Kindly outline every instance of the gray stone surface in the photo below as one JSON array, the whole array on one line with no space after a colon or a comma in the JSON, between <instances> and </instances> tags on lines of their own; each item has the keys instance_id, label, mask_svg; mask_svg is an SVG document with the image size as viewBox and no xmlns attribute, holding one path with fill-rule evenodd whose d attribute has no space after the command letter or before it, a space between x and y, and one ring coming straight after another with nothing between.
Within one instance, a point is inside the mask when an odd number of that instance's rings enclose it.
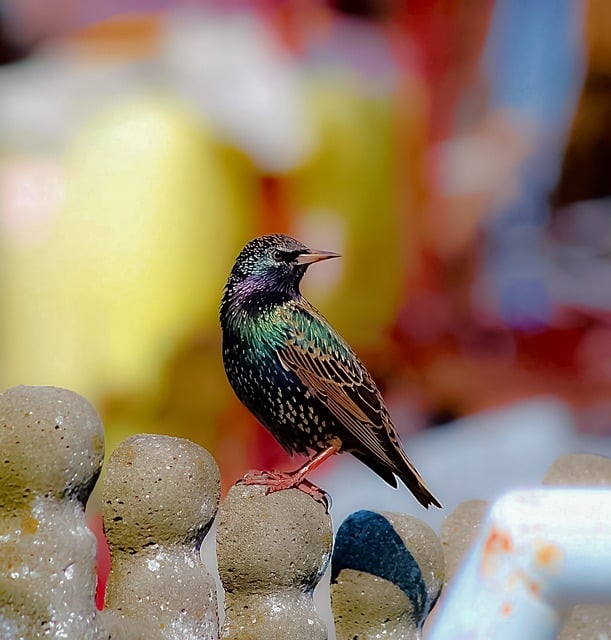
<instances>
[{"instance_id":1,"label":"gray stone surface","mask_svg":"<svg viewBox=\"0 0 611 640\"><path fill-rule=\"evenodd\" d=\"M141 618L130 617L113 610L106 609L97 613L97 633L96 640L164 640L165 636L157 623L153 620L145 620Z\"/></svg>"},{"instance_id":2,"label":"gray stone surface","mask_svg":"<svg viewBox=\"0 0 611 640\"><path fill-rule=\"evenodd\" d=\"M51 387L31 387L19 386L0 393L0 638L76 638L87 640L95 637L95 538L86 525L84 505L100 472L104 454L104 436L102 424L95 410L83 397L68 390Z\"/></svg>"},{"instance_id":3,"label":"gray stone surface","mask_svg":"<svg viewBox=\"0 0 611 640\"><path fill-rule=\"evenodd\" d=\"M429 599L433 604L437 599L443 586L445 574L445 560L441 540L434 530L423 521L416 517L406 514L381 511L381 513L392 525L403 541L406 547L414 557L420 568L425 582Z\"/></svg>"},{"instance_id":4,"label":"gray stone surface","mask_svg":"<svg viewBox=\"0 0 611 640\"><path fill-rule=\"evenodd\" d=\"M112 569L107 584L106 607L127 618L139 619L158 630L164 639L216 639L218 635L218 619L215 583L200 559L199 551L202 540L212 523L218 507L220 488L219 472L215 460L205 449L185 439L166 436L141 434L124 440L112 454L103 482L104 525L112 556Z\"/></svg>"},{"instance_id":5,"label":"gray stone surface","mask_svg":"<svg viewBox=\"0 0 611 640\"><path fill-rule=\"evenodd\" d=\"M558 636L558 640L609 640L611 637L611 605L578 605L573 608L569 617Z\"/></svg>"},{"instance_id":6,"label":"gray stone surface","mask_svg":"<svg viewBox=\"0 0 611 640\"><path fill-rule=\"evenodd\" d=\"M578 454L574 453L561 456L549 467L542 484L553 485L594 486L611 486L611 459L600 455L590 454Z\"/></svg>"},{"instance_id":7,"label":"gray stone surface","mask_svg":"<svg viewBox=\"0 0 611 640\"><path fill-rule=\"evenodd\" d=\"M219 573L225 592L225 621L221 637L226 640L327 640L327 630L314 609L312 593L326 567L332 547L333 534L330 518L324 506L299 490L293 489L266 494L264 487L235 485L229 492L220 509L217 524L217 549Z\"/></svg>"},{"instance_id":8,"label":"gray stone surface","mask_svg":"<svg viewBox=\"0 0 611 640\"><path fill-rule=\"evenodd\" d=\"M441 527L440 536L445 559L445 572L446 584L453 578L465 555L477 538L483 521L491 505L486 501L480 500L470 500L462 503L449 515L445 519Z\"/></svg>"}]
</instances>

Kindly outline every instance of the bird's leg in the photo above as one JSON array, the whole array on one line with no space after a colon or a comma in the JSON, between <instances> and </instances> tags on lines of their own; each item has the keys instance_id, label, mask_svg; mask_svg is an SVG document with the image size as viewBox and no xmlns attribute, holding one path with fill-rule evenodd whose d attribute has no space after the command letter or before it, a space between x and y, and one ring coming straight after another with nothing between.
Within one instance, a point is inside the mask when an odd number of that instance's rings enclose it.
<instances>
[{"instance_id":1,"label":"bird's leg","mask_svg":"<svg viewBox=\"0 0 611 640\"><path fill-rule=\"evenodd\" d=\"M305 480L306 476L330 457L339 451L339 447L332 445L318 453L306 462L303 466L296 470L288 473L292 477L295 484L292 486L296 486Z\"/></svg>"},{"instance_id":2,"label":"bird's leg","mask_svg":"<svg viewBox=\"0 0 611 640\"><path fill-rule=\"evenodd\" d=\"M249 471L239 482L240 484L251 485L262 485L267 487L266 493L268 494L273 492L292 488L296 488L311 496L318 501L328 505L328 501L327 494L321 489L306 479L307 475L319 466L326 460L339 451L339 446L333 445L316 454L302 466L296 470L290 472L266 471Z\"/></svg>"}]
</instances>

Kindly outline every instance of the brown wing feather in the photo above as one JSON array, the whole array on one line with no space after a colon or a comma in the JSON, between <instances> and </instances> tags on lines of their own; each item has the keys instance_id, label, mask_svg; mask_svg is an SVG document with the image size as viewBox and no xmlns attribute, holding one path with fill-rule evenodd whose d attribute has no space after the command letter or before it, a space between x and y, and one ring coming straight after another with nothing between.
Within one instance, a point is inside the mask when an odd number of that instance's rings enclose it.
<instances>
[{"instance_id":1,"label":"brown wing feather","mask_svg":"<svg viewBox=\"0 0 611 640\"><path fill-rule=\"evenodd\" d=\"M293 372L328 409L342 426L349 432L352 440L358 443L359 449L352 451L356 456L367 464L370 455L376 460L369 465L388 481L389 473L380 473L380 469L384 467L401 478L425 507L432 503L440 506L427 488L422 478L403 451L381 395L369 373L348 346L342 342L341 347L350 353L349 361L323 350L306 339L302 327L295 327L295 334L287 339L278 355L284 367ZM313 309L308 309L313 316L313 321L322 323L332 331L327 322ZM397 482L389 482L395 487Z\"/></svg>"}]
</instances>

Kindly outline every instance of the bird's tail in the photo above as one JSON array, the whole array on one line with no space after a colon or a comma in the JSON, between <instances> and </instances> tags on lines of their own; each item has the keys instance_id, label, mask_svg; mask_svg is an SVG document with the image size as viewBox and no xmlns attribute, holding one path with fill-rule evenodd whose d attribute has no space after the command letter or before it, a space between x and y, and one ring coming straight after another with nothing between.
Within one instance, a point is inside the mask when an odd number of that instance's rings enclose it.
<instances>
[{"instance_id":1,"label":"bird's tail","mask_svg":"<svg viewBox=\"0 0 611 640\"><path fill-rule=\"evenodd\" d=\"M368 466L391 486L397 488L397 482L395 475L401 480L419 502L427 509L431 505L441 508L443 507L428 488L425 482L417 470L402 450L398 450L396 460L387 462L371 456L364 454L359 455L359 452L353 452L353 454Z\"/></svg>"},{"instance_id":2,"label":"bird's tail","mask_svg":"<svg viewBox=\"0 0 611 640\"><path fill-rule=\"evenodd\" d=\"M431 504L439 508L443 508L428 488L424 480L407 456L402 448L399 447L395 450L398 455L394 457L393 471L409 489L417 500L427 509Z\"/></svg>"},{"instance_id":3,"label":"bird's tail","mask_svg":"<svg viewBox=\"0 0 611 640\"><path fill-rule=\"evenodd\" d=\"M426 485L424 481L413 465L407 459L407 469L397 474L402 481L409 489L417 500L427 509L431 504L439 508L443 507L431 492Z\"/></svg>"}]
</instances>

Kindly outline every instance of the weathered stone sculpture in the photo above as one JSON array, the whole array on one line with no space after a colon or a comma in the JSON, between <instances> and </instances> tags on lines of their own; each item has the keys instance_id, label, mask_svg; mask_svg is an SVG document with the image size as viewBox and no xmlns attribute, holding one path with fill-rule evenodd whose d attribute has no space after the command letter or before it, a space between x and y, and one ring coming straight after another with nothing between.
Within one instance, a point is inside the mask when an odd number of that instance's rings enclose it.
<instances>
[{"instance_id":1,"label":"weathered stone sculpture","mask_svg":"<svg viewBox=\"0 0 611 640\"><path fill-rule=\"evenodd\" d=\"M107 583L106 610L100 617L105 628L111 631L106 637L123 637L116 631L123 624L129 626L130 638L138 637L142 627L154 629L158 638L182 640L216 640L218 636L218 620L215 583L200 559L200 546L212 523L218 507L220 489L219 472L215 461L205 449L187 440L168 436L142 434L125 439L112 454L103 482L104 523L112 557L112 569ZM117 617L124 619L120 625Z\"/></svg>"},{"instance_id":2,"label":"weathered stone sculpture","mask_svg":"<svg viewBox=\"0 0 611 640\"><path fill-rule=\"evenodd\" d=\"M394 640L420 639L423 624L440 593L444 578L444 559L439 539L432 529L422 521L408 514L377 512L362 510L348 516L338 530L332 559L331 598L338 640L373 640L379 638Z\"/></svg>"},{"instance_id":3,"label":"weathered stone sculpture","mask_svg":"<svg viewBox=\"0 0 611 640\"><path fill-rule=\"evenodd\" d=\"M84 398L68 390L51 387L33 387L19 386L0 393L0 638L77 638L87 640L95 637L95 608L94 599L96 584L95 566L96 542L86 523L84 505L100 473L104 454L104 431L96 411Z\"/></svg>"},{"instance_id":4,"label":"weathered stone sculpture","mask_svg":"<svg viewBox=\"0 0 611 640\"><path fill-rule=\"evenodd\" d=\"M298 489L285 490L265 495L265 487L236 485L230 491L220 509L217 527L217 547L219 574L225 590L225 621L221 637L226 640L327 640L327 629L314 610L312 593L326 567L331 550L333 536L330 518L324 506Z\"/></svg>"}]
</instances>

